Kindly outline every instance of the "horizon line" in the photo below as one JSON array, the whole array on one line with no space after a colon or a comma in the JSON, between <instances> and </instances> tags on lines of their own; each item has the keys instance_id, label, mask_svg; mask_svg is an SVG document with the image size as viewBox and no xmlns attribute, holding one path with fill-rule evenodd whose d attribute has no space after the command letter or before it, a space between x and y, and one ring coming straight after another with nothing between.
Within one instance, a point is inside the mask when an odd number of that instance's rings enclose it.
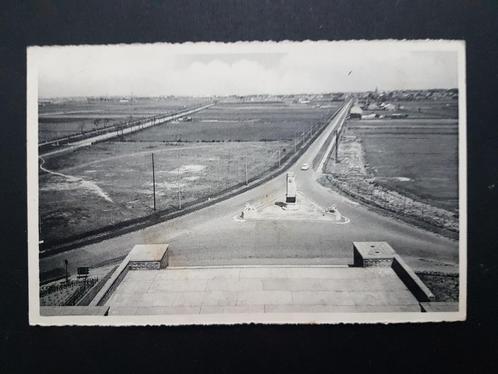
<instances>
[{"instance_id":1,"label":"horizon line","mask_svg":"<svg viewBox=\"0 0 498 374\"><path fill-rule=\"evenodd\" d=\"M218 95L214 94L210 95L196 95L174 94L143 95L102 94L82 95L51 96L39 96L37 100L44 99L76 98L98 98L100 97L115 98L119 97L124 98L146 98L173 97L183 97L204 98L221 97L219 98L230 97L241 97L260 96L264 95L269 96L286 96L309 95L340 94L375 92L375 89L371 90L343 91L312 92L288 93L276 93L272 94L268 93L238 94L234 94ZM388 92L411 91L429 91L433 90L438 91L443 90L447 91L452 90L458 90L458 87L451 87L447 88L437 87L432 88L417 88L395 89L379 89L378 92Z\"/></svg>"}]
</instances>

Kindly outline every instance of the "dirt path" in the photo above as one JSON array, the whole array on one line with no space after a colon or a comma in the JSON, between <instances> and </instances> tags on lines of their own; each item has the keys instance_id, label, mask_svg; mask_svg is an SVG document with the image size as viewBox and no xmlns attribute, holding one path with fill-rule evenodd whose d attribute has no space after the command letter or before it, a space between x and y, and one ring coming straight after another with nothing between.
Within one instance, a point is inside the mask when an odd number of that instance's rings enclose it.
<instances>
[{"instance_id":1,"label":"dirt path","mask_svg":"<svg viewBox=\"0 0 498 374\"><path fill-rule=\"evenodd\" d=\"M80 188L88 190L101 197L107 201L113 203L113 201L107 193L100 187L95 183L91 181L86 180L80 177L76 177L71 175L67 175L59 172L53 171L48 169L43 166L45 164L45 160L40 155L39 159L41 160L40 166L39 166L41 170L49 174L61 177L65 179L69 182L70 186L75 189Z\"/></svg>"}]
</instances>

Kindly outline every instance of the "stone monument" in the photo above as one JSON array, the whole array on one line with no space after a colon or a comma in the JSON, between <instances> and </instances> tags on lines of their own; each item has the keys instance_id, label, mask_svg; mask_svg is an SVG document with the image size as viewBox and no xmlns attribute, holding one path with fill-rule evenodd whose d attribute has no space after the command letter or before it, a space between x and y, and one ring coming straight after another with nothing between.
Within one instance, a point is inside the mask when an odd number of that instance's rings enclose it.
<instances>
[{"instance_id":1,"label":"stone monument","mask_svg":"<svg viewBox=\"0 0 498 374\"><path fill-rule=\"evenodd\" d=\"M295 179L295 174L292 172L288 172L286 178L286 203L289 204L295 204L296 202L296 193L297 191Z\"/></svg>"}]
</instances>

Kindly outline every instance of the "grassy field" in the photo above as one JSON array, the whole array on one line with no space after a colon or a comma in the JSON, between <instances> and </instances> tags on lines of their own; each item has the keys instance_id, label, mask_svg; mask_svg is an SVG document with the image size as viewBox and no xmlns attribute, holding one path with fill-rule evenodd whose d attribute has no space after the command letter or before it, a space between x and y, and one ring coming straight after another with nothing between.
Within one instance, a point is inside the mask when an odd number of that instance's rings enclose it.
<instances>
[{"instance_id":1,"label":"grassy field","mask_svg":"<svg viewBox=\"0 0 498 374\"><path fill-rule=\"evenodd\" d=\"M290 148L288 141L275 142L264 142L226 143L164 144L160 142L105 142L61 157L48 159L42 166L48 170L59 174L44 172L40 175L40 215L41 219L40 236L42 240L51 241L153 213L153 195L151 153L155 153L156 201L157 209L178 208L180 191L182 204L201 199L206 199L220 191L245 181L247 164L247 179L257 176L278 163L278 148L283 156Z\"/></svg>"},{"instance_id":2,"label":"grassy field","mask_svg":"<svg viewBox=\"0 0 498 374\"><path fill-rule=\"evenodd\" d=\"M291 140L299 133L308 129L319 121L323 121L338 108L340 103L333 103L329 109L318 109L307 105L278 103L274 104L248 104L219 104L192 115L192 122L184 122L168 123L133 134L125 138L126 141L202 141L206 142L215 141L258 141Z\"/></svg>"},{"instance_id":3,"label":"grassy field","mask_svg":"<svg viewBox=\"0 0 498 374\"><path fill-rule=\"evenodd\" d=\"M362 143L362 147L370 175L375 176L376 183L407 196L426 202L434 206L454 211L458 210L458 126L456 101L416 101L399 103L409 112L409 117L401 120L384 119L372 120L349 120L347 126L347 134L360 137ZM418 113L419 106L423 110Z\"/></svg>"},{"instance_id":4,"label":"grassy field","mask_svg":"<svg viewBox=\"0 0 498 374\"><path fill-rule=\"evenodd\" d=\"M201 99L181 98L156 99L148 98L135 98L133 102L121 103L116 99L113 101L94 101L68 100L63 102L39 103L39 140L40 142L94 129L119 123L127 120L143 118L158 114L163 114L173 112L205 102L206 101Z\"/></svg>"},{"instance_id":5,"label":"grassy field","mask_svg":"<svg viewBox=\"0 0 498 374\"><path fill-rule=\"evenodd\" d=\"M437 302L458 302L459 298L459 278L458 274L449 274L434 272L417 272L417 274L421 279L429 288L435 296Z\"/></svg>"}]
</instances>

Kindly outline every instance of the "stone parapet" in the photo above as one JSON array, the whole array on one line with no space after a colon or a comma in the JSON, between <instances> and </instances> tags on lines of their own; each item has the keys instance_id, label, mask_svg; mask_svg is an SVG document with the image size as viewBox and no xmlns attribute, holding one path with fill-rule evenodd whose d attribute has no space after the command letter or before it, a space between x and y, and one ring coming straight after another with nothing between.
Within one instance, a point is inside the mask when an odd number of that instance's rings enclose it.
<instances>
[{"instance_id":1,"label":"stone parapet","mask_svg":"<svg viewBox=\"0 0 498 374\"><path fill-rule=\"evenodd\" d=\"M158 270L167 267L168 263L168 244L150 244L146 245L135 245L135 246L130 253L129 266L129 270Z\"/></svg>"},{"instance_id":2,"label":"stone parapet","mask_svg":"<svg viewBox=\"0 0 498 374\"><path fill-rule=\"evenodd\" d=\"M359 267L392 267L393 259L396 253L387 242L353 242L353 248L354 266Z\"/></svg>"},{"instance_id":3,"label":"stone parapet","mask_svg":"<svg viewBox=\"0 0 498 374\"><path fill-rule=\"evenodd\" d=\"M403 282L408 289L416 297L419 302L430 302L435 300L435 296L416 274L404 261L387 242L353 242L354 267L390 267Z\"/></svg>"}]
</instances>

